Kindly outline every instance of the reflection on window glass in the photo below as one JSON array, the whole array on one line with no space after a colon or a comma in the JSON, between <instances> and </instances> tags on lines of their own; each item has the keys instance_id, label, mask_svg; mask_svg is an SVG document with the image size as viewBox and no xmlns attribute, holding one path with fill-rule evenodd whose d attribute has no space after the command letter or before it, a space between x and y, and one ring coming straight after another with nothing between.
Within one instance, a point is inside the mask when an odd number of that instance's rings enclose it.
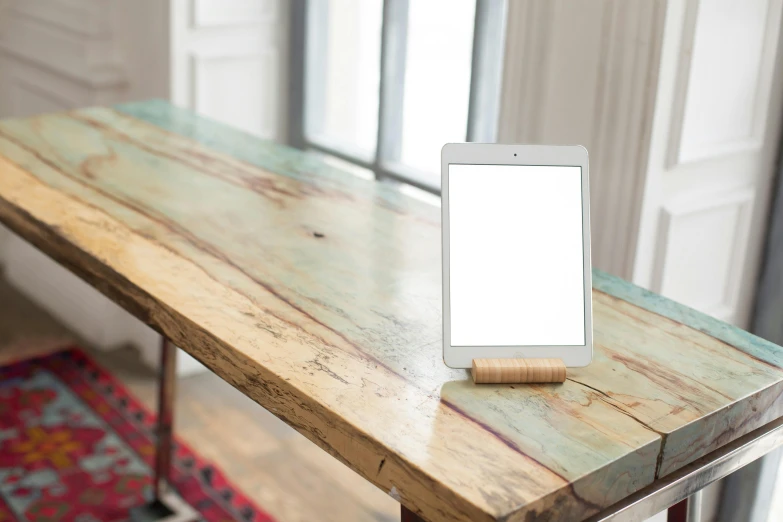
<instances>
[{"instance_id":1,"label":"reflection on window glass","mask_svg":"<svg viewBox=\"0 0 783 522\"><path fill-rule=\"evenodd\" d=\"M375 152L377 136L382 8L382 0L314 0L310 4L308 35L306 130L308 138L342 149L353 150L360 149L366 156L372 156Z\"/></svg>"},{"instance_id":2,"label":"reflection on window glass","mask_svg":"<svg viewBox=\"0 0 783 522\"><path fill-rule=\"evenodd\" d=\"M409 9L404 101L401 162L436 176L440 171L440 150L446 142L463 142L466 138L471 71L475 0L428 0L410 2Z\"/></svg>"}]
</instances>

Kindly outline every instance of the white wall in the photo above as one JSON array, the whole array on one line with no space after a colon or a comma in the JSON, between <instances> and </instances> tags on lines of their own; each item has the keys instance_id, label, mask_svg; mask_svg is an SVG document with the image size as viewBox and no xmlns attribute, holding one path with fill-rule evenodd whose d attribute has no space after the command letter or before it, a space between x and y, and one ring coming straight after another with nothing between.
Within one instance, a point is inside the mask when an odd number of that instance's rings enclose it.
<instances>
[{"instance_id":1,"label":"white wall","mask_svg":"<svg viewBox=\"0 0 783 522\"><path fill-rule=\"evenodd\" d=\"M287 5L281 0L49 0L45 1L7 0L0 2L0 118L21 117L94 105L109 105L124 101L152 98L164 98L266 138L285 136L285 46L287 35ZM126 343L134 344L148 364L157 366L159 335L15 235L0 227L0 261L10 282L96 347L108 349ZM177 364L180 375L203 369L202 365L182 352Z\"/></svg>"}]
</instances>

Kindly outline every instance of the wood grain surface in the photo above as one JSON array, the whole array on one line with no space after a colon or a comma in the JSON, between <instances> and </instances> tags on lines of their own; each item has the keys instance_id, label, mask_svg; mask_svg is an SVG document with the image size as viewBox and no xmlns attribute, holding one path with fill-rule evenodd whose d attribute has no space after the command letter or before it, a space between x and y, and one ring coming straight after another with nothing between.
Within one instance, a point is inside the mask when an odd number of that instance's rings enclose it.
<instances>
[{"instance_id":1,"label":"wood grain surface","mask_svg":"<svg viewBox=\"0 0 783 522\"><path fill-rule=\"evenodd\" d=\"M427 520L579 520L619 500L664 475L783 414L783 349L602 273L594 273L594 364L570 371L565 384L475 386L466 371L446 368L441 359L440 210L384 184L359 178L326 165L317 158L255 138L155 100L112 109L98 108L0 122L0 220L203 362L211 370Z\"/></svg>"},{"instance_id":2,"label":"wood grain surface","mask_svg":"<svg viewBox=\"0 0 783 522\"><path fill-rule=\"evenodd\" d=\"M472 359L471 375L475 383L490 384L539 383L563 383L566 378L566 367L561 359L549 359L533 358L529 359L513 358L498 359L494 358Z\"/></svg>"}]
</instances>

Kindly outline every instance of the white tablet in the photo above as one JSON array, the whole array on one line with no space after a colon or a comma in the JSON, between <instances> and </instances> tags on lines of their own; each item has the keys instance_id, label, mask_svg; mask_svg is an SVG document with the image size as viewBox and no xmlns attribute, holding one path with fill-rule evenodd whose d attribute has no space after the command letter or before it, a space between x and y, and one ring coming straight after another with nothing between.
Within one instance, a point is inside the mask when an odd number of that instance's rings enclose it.
<instances>
[{"instance_id":1,"label":"white tablet","mask_svg":"<svg viewBox=\"0 0 783 522\"><path fill-rule=\"evenodd\" d=\"M588 173L588 152L580 146L501 145L496 144L446 144L442 150L442 205L444 362L452 368L471 368L473 358L561 358L567 366L585 366L592 360L592 317Z\"/></svg>"}]
</instances>

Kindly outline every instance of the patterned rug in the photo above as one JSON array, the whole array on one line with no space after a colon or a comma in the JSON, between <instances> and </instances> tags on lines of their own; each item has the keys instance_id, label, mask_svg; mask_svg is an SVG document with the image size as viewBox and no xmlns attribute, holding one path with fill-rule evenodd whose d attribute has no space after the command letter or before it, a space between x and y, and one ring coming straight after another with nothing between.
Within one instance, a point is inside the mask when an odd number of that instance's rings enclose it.
<instances>
[{"instance_id":1,"label":"patterned rug","mask_svg":"<svg viewBox=\"0 0 783 522\"><path fill-rule=\"evenodd\" d=\"M41 522L111 522L128 520L128 508L143 504L151 491L151 466L154 454L154 417L109 374L100 368L78 349L65 351L0 368L0 522L18 521ZM216 467L206 462L180 441L175 441L172 472L174 489L182 499L200 513L204 521L272 522L272 518L254 505L231 485Z\"/></svg>"}]
</instances>

